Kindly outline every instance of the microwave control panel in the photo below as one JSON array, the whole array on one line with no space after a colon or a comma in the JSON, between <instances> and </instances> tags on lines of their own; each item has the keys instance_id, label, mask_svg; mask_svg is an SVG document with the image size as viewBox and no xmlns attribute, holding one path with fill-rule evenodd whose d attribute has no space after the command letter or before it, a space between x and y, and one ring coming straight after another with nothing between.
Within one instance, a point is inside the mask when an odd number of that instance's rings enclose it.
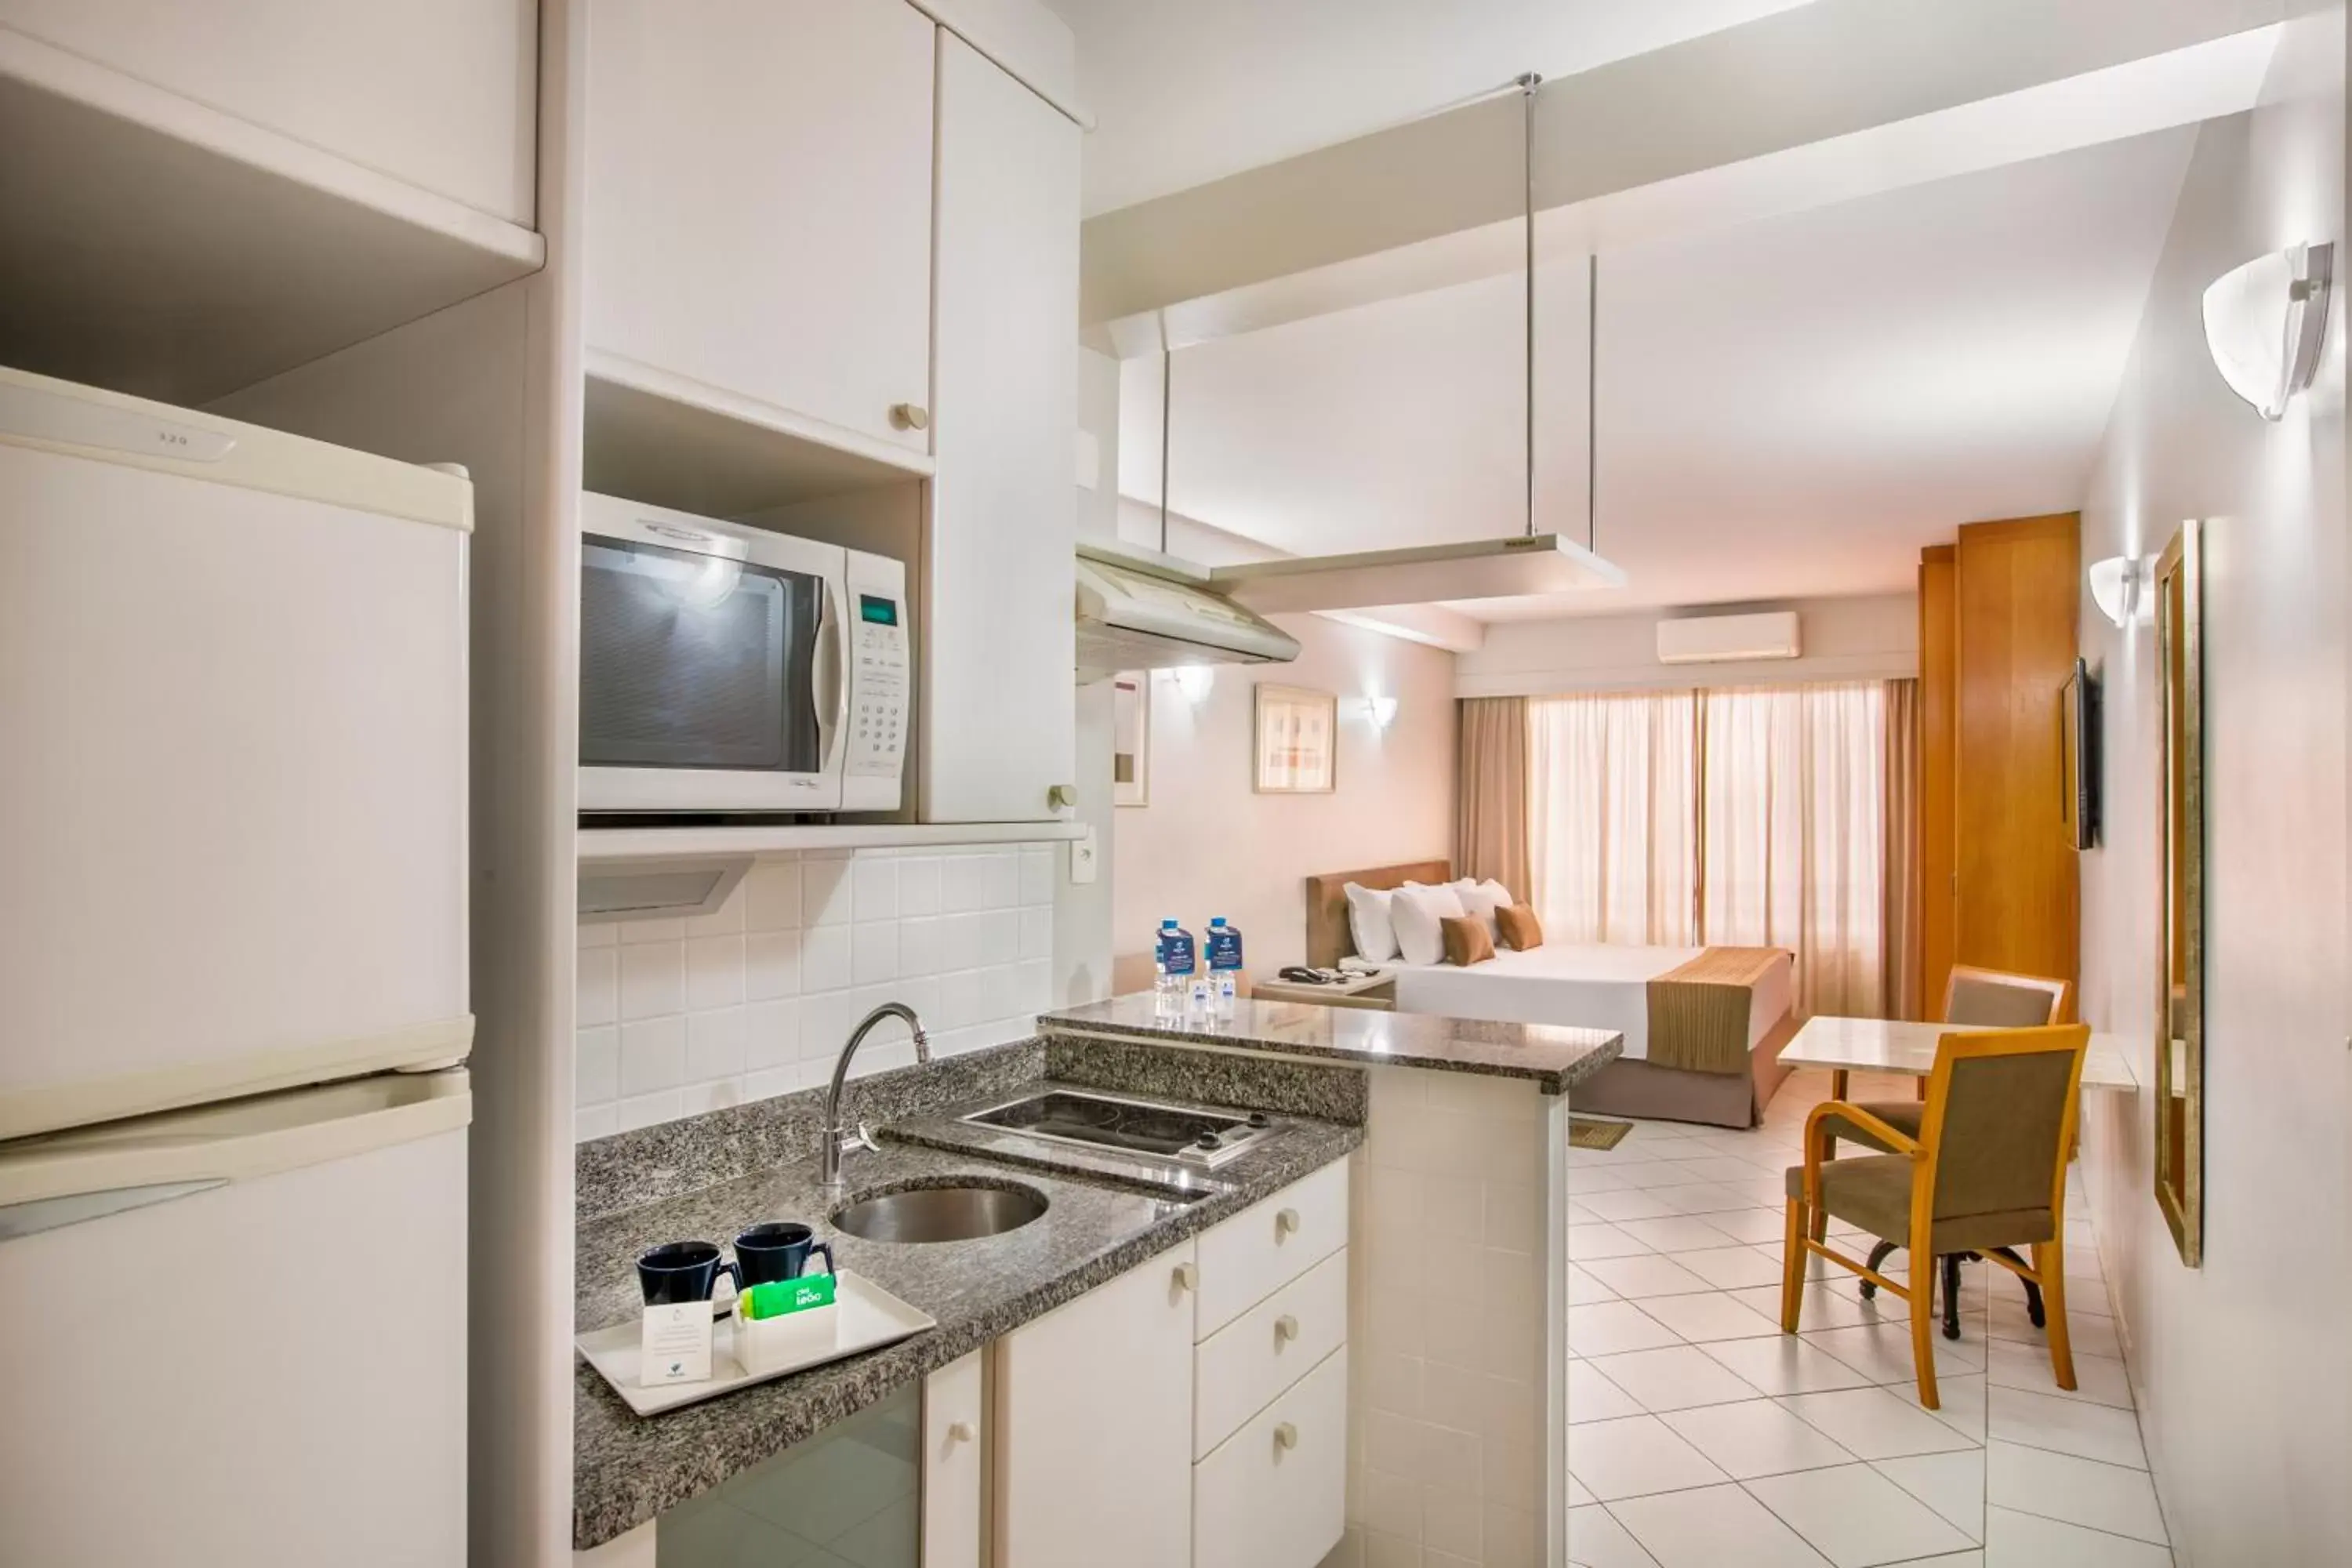
<instances>
[{"instance_id":1,"label":"microwave control panel","mask_svg":"<svg viewBox=\"0 0 2352 1568\"><path fill-rule=\"evenodd\" d=\"M885 558L851 552L845 579L845 641L849 699L843 771L843 810L889 810L900 806L903 767L914 717L912 663L903 563Z\"/></svg>"}]
</instances>

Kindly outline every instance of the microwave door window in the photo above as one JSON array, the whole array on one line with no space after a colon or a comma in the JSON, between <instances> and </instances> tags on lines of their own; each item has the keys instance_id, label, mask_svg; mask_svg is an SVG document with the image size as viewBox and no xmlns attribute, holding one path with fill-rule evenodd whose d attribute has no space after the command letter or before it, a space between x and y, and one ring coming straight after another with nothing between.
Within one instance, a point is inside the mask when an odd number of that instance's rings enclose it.
<instances>
[{"instance_id":1,"label":"microwave door window","mask_svg":"<svg viewBox=\"0 0 2352 1568\"><path fill-rule=\"evenodd\" d=\"M815 773L822 765L818 723L811 681L824 586L819 577L655 546L588 539L583 544L581 763L592 767L667 768Z\"/></svg>"}]
</instances>

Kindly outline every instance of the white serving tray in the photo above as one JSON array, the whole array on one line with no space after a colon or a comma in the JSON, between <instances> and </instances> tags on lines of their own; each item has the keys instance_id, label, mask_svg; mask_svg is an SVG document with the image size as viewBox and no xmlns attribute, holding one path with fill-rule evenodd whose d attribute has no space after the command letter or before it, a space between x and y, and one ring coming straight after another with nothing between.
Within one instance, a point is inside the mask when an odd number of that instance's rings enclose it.
<instances>
[{"instance_id":1,"label":"white serving tray","mask_svg":"<svg viewBox=\"0 0 2352 1568\"><path fill-rule=\"evenodd\" d=\"M646 1387L639 1385L641 1324L629 1321L575 1338L576 1349L639 1416L648 1416L697 1404L748 1386L893 1343L936 1326L936 1320L856 1273L844 1270L837 1273L834 1343L759 1374L747 1372L734 1355L732 1312L714 1324L711 1377L708 1381Z\"/></svg>"}]
</instances>

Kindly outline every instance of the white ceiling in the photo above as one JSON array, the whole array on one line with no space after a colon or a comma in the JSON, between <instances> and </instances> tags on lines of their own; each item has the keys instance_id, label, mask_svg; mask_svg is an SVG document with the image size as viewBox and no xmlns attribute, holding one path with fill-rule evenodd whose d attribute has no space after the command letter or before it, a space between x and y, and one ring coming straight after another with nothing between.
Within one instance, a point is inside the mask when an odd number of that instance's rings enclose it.
<instances>
[{"instance_id":1,"label":"white ceiling","mask_svg":"<svg viewBox=\"0 0 2352 1568\"><path fill-rule=\"evenodd\" d=\"M2184 128L1711 232L1607 251L1601 274L1600 547L1633 576L1624 591L1474 606L1486 619L1901 589L1912 583L1919 549L1967 521L2074 509L2103 432L2196 132ZM1294 553L1362 549L1517 531L1523 521L1521 281L1500 276L1182 349L1176 359L1172 506L1184 513ZM1538 528L1580 534L1585 521L1584 266L1576 260L1546 268L1539 303ZM1120 488L1129 496L1158 495L1159 360L1123 364ZM1151 154L1114 155L1111 186L1189 182L1178 165L1212 155L1186 134ZM1748 2L1638 7L1716 25L1774 6ZM1285 119L1283 133L1345 133L1318 99ZM1412 32L1401 0L1371 7L1377 37L1399 48ZM1535 11L1592 15L1579 5L1479 6L1531 37ZM1140 5L1060 0L1067 12L1143 26ZM1237 59L1216 90L1241 90L1257 67ZM1088 92L1100 112L1118 100L1097 76ZM1211 137L1219 159L1234 156L1233 137Z\"/></svg>"},{"instance_id":2,"label":"white ceiling","mask_svg":"<svg viewBox=\"0 0 2352 1568\"><path fill-rule=\"evenodd\" d=\"M1494 89L1525 70L1564 76L1791 8L1804 0L1046 0L1077 35L1081 96L1098 121L1084 150L1084 209L1092 216L1360 135Z\"/></svg>"}]
</instances>

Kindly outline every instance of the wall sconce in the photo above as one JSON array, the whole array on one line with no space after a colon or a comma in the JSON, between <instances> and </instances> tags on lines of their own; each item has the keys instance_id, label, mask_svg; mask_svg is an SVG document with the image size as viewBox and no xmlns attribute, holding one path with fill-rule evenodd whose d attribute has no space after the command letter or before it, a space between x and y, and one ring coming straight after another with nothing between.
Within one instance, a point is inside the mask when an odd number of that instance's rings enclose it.
<instances>
[{"instance_id":1,"label":"wall sconce","mask_svg":"<svg viewBox=\"0 0 2352 1568\"><path fill-rule=\"evenodd\" d=\"M2134 624L2144 624L2150 616L2152 603L2147 590L2151 580L2152 558L2118 555L2094 563L2085 572L2090 591L2098 610L2119 630Z\"/></svg>"},{"instance_id":2,"label":"wall sconce","mask_svg":"<svg viewBox=\"0 0 2352 1568\"><path fill-rule=\"evenodd\" d=\"M1398 700L1392 697L1370 694L1365 700L1366 711L1376 730L1385 733L1393 722L1398 710Z\"/></svg>"},{"instance_id":3,"label":"wall sconce","mask_svg":"<svg viewBox=\"0 0 2352 1568\"><path fill-rule=\"evenodd\" d=\"M1206 700L1213 687L1214 668L1207 665L1190 665L1174 668L1171 672L1172 681L1183 697L1193 706L1198 707Z\"/></svg>"},{"instance_id":4,"label":"wall sconce","mask_svg":"<svg viewBox=\"0 0 2352 1568\"><path fill-rule=\"evenodd\" d=\"M2309 386L2322 356L2332 280L2332 243L2300 245L2243 264L2212 282L2203 294L2202 315L2209 352L2229 386L2269 421L2282 419L2291 395Z\"/></svg>"}]
</instances>

